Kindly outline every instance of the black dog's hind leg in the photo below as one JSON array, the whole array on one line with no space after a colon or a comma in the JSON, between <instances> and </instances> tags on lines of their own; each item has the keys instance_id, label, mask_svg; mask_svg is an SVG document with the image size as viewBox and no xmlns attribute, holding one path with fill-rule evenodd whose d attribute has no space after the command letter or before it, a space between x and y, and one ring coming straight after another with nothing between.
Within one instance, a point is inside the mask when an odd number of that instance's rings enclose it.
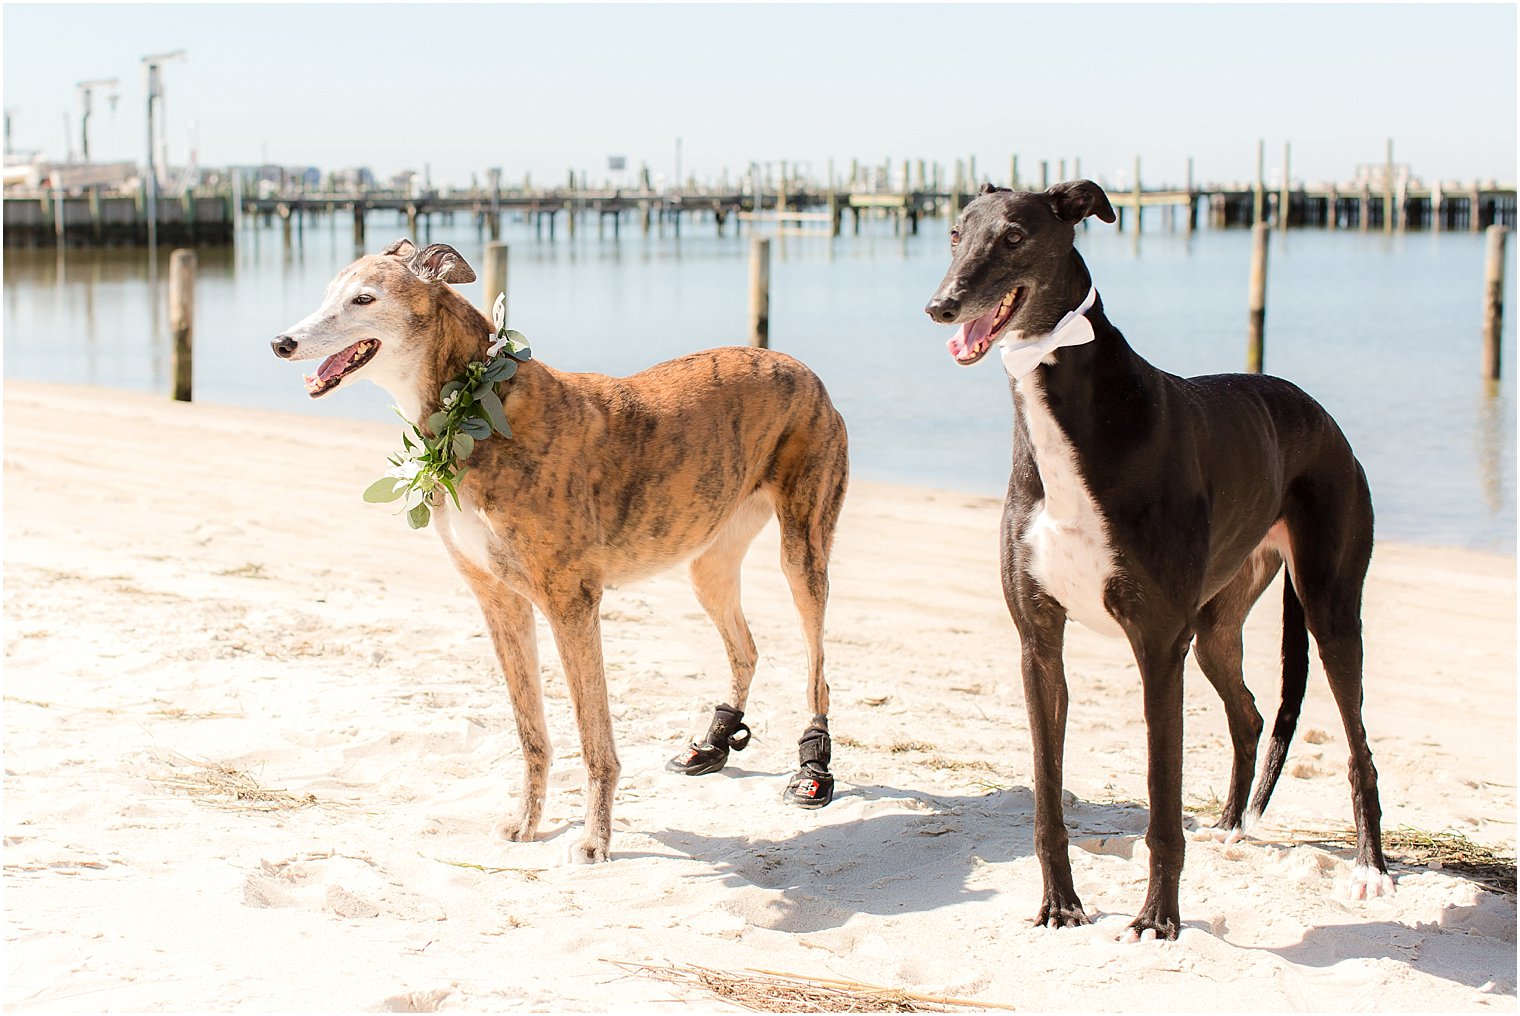
<instances>
[{"instance_id":1,"label":"black dog's hind leg","mask_svg":"<svg viewBox=\"0 0 1520 1016\"><path fill-rule=\"evenodd\" d=\"M1202 608L1199 615L1196 654L1199 666L1224 703L1233 749L1233 762L1229 791L1214 835L1229 839L1239 836L1251 791L1263 721L1243 677L1243 650L1242 627L1249 611L1280 568L1280 557L1268 550L1248 559L1238 574Z\"/></svg>"}]
</instances>

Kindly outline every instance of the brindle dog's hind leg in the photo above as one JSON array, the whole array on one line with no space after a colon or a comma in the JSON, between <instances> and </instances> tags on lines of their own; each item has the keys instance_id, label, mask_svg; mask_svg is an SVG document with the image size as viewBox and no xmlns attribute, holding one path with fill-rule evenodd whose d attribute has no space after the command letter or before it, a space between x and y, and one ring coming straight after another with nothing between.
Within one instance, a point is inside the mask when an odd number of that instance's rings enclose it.
<instances>
[{"instance_id":1,"label":"brindle dog's hind leg","mask_svg":"<svg viewBox=\"0 0 1520 1016\"><path fill-rule=\"evenodd\" d=\"M831 410L822 425L837 432L835 438L820 440L816 431L810 439L800 436L794 442L804 452L787 461L787 447L777 455L782 464L791 468L781 472L772 493L781 530L781 563L798 611L807 650L809 672L808 700L813 716L799 743L799 770L785 789L783 801L804 808L821 808L832 800L835 779L830 771L831 742L828 730L829 691L824 674L823 624L828 591L828 561L847 482L847 458L842 421Z\"/></svg>"},{"instance_id":2,"label":"brindle dog's hind leg","mask_svg":"<svg viewBox=\"0 0 1520 1016\"><path fill-rule=\"evenodd\" d=\"M740 603L740 576L742 561L751 542L772 516L771 504L758 494L743 502L711 546L690 563L689 572L697 598L723 638L733 677L728 701L718 705L706 735L666 763L667 770L693 776L719 772L726 764L731 750L742 751L748 744L750 732L742 720L758 654Z\"/></svg>"}]
</instances>

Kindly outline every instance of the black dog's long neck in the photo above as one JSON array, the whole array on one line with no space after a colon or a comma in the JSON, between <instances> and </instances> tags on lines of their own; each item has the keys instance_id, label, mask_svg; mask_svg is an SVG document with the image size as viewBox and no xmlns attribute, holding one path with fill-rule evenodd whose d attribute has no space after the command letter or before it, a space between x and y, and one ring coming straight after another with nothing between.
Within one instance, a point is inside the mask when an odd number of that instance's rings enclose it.
<instances>
[{"instance_id":1,"label":"black dog's long neck","mask_svg":"<svg viewBox=\"0 0 1520 1016\"><path fill-rule=\"evenodd\" d=\"M1145 433L1153 409L1147 380L1155 371L1132 350L1124 336L1107 318L1101 292L1085 315L1095 331L1093 342L1057 349L1054 364L1041 364L1030 378L1039 384L1046 405L1073 445L1086 460L1114 451ZM1076 310L1092 287L1092 278L1079 254L1074 249L1063 302L1066 311Z\"/></svg>"}]
</instances>

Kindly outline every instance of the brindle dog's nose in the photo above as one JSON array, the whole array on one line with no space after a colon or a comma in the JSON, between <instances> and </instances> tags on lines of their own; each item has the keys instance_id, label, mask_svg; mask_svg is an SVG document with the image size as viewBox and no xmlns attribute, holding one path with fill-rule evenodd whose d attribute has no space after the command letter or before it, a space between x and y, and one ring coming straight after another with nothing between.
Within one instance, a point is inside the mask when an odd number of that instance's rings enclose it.
<instances>
[{"instance_id":1,"label":"brindle dog's nose","mask_svg":"<svg viewBox=\"0 0 1520 1016\"><path fill-rule=\"evenodd\" d=\"M280 336L271 342L272 349L276 356L287 359L294 355L297 348L297 341L288 336Z\"/></svg>"},{"instance_id":2,"label":"brindle dog's nose","mask_svg":"<svg viewBox=\"0 0 1520 1016\"><path fill-rule=\"evenodd\" d=\"M961 300L947 296L932 298L924 310L933 319L942 323L952 323L959 313L961 305Z\"/></svg>"}]
</instances>

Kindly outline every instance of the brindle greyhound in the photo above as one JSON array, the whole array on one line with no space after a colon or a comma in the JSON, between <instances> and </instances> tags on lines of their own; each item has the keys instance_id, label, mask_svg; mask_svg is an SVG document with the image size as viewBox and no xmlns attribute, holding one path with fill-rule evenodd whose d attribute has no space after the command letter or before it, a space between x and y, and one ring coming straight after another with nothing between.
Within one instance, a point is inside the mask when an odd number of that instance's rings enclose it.
<instances>
[{"instance_id":1,"label":"brindle greyhound","mask_svg":"<svg viewBox=\"0 0 1520 1016\"><path fill-rule=\"evenodd\" d=\"M1183 660L1196 635L1199 665L1224 702L1234 748L1231 788L1217 832L1232 839L1262 812L1278 779L1304 696L1311 631L1347 732L1357 842L1351 889L1356 899L1393 891L1382 849L1376 775L1362 719L1361 597L1373 543L1373 516L1366 478L1338 425L1313 399L1285 380L1260 375L1172 376L1146 363L1109 321L1074 241L1074 226L1090 214L1113 223L1114 213L1100 186L1083 179L1034 194L987 187L963 210L951 234L951 266L925 310L937 323L965 323L947 345L958 363L975 364L998 340L1016 404L1013 463L1002 523L1002 586L1022 644L1022 670L1035 759L1035 847L1045 883L1038 924L1072 926L1088 922L1073 884L1062 812L1062 764L1068 698L1062 658L1067 616L1098 632L1127 638L1139 665L1147 730L1150 870L1147 895L1128 937L1177 936L1180 920L1178 889L1184 854L1181 802ZM1242 675L1242 623L1284 561L1283 695L1256 795L1247 809L1262 722Z\"/></svg>"},{"instance_id":2,"label":"brindle greyhound","mask_svg":"<svg viewBox=\"0 0 1520 1016\"><path fill-rule=\"evenodd\" d=\"M435 504L439 532L458 570L479 600L510 694L526 767L520 812L495 830L514 842L534 839L540 820L550 759L531 608L538 607L552 628L576 714L589 787L585 833L570 857L582 863L607 860L613 796L619 773L605 681L599 611L604 586L643 577L685 561L700 602L723 637L732 671L730 701L718 707L707 739L670 763L680 772L715 772L749 737L741 718L758 655L740 604L740 565L748 545L774 514L780 522L781 563L802 621L809 666L808 700L813 716L800 744L801 768L783 796L801 807L822 807L832 796L822 635L830 549L847 482L846 427L816 375L781 352L732 347L710 350L661 364L625 379L559 372L534 359L521 365L502 397L513 436L481 441L458 488L460 510ZM447 283L473 282L475 275L458 251L439 243L420 250L404 239L380 255L363 256L333 279L319 308L271 343L278 357L295 360L326 358L306 383L315 398L354 378L370 379L390 393L407 420L424 421L439 408L439 388L485 355L491 323Z\"/></svg>"}]
</instances>

